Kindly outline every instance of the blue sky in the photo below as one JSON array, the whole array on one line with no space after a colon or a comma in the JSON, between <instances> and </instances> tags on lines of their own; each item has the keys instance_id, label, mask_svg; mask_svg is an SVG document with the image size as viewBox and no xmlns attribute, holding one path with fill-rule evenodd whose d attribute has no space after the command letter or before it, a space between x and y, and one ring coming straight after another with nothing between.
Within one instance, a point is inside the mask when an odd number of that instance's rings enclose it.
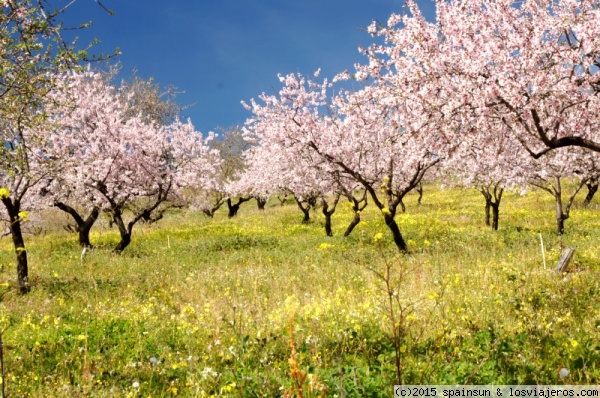
<instances>
[{"instance_id":1,"label":"blue sky","mask_svg":"<svg viewBox=\"0 0 600 398\"><path fill-rule=\"evenodd\" d=\"M364 30L374 19L385 23L392 12L402 13L404 3L400 0L160 0L102 0L106 6L116 12L110 17L92 0L80 0L66 13L69 21L84 22L93 21L93 27L78 33L82 46L95 37L101 41L92 52L109 52L118 47L122 53L118 58L126 78L135 67L139 76L145 78L153 77L162 86L173 85L183 92L177 99L181 105L194 105L184 111L182 116L191 118L197 129L205 133L218 127L227 128L244 122L251 115L241 106L240 101L258 97L261 92L273 92L281 87L276 75L298 72L311 75L318 68L322 69L321 77L331 77L346 69L352 70L355 62L367 62L357 50L359 45L367 46L374 41ZM434 5L432 0L419 0L429 19L433 19Z\"/></svg>"}]
</instances>

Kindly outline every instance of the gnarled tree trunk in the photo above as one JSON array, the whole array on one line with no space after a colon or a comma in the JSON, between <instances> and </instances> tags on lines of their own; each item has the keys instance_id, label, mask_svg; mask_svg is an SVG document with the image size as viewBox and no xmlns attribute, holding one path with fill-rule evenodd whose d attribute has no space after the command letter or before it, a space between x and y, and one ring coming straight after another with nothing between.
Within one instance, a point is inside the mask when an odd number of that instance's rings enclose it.
<instances>
[{"instance_id":1,"label":"gnarled tree trunk","mask_svg":"<svg viewBox=\"0 0 600 398\"><path fill-rule=\"evenodd\" d=\"M279 202L282 207L286 202L288 197L288 195L286 192L283 196L279 196L279 195L276 196Z\"/></svg>"},{"instance_id":2,"label":"gnarled tree trunk","mask_svg":"<svg viewBox=\"0 0 600 398\"><path fill-rule=\"evenodd\" d=\"M340 198L340 194L336 194L333 203L330 207L325 198L322 198L322 202L323 206L322 211L325 217L325 227L326 235L330 237L333 236L332 228L331 223L331 218L335 211Z\"/></svg>"},{"instance_id":3,"label":"gnarled tree trunk","mask_svg":"<svg viewBox=\"0 0 600 398\"><path fill-rule=\"evenodd\" d=\"M557 232L558 235L563 235L565 231L565 222L570 216L570 210L576 196L581 189L590 179L585 178L581 179L579 184L567 201L566 205L563 204L562 193L561 176L553 176L553 181L540 179L531 183L536 186L550 193L555 199L555 216Z\"/></svg>"},{"instance_id":4,"label":"gnarled tree trunk","mask_svg":"<svg viewBox=\"0 0 600 398\"><path fill-rule=\"evenodd\" d=\"M241 204L250 200L253 197L246 197L248 198L240 197L237 202L238 203L233 203L231 199L232 198L228 198L226 202L228 207L228 218L232 218L236 216L239 210Z\"/></svg>"},{"instance_id":5,"label":"gnarled tree trunk","mask_svg":"<svg viewBox=\"0 0 600 398\"><path fill-rule=\"evenodd\" d=\"M584 200L583 205L586 207L590 205L591 201L595 195L598 190L599 186L599 182L597 181L591 181L585 184L588 190L587 194Z\"/></svg>"},{"instance_id":6,"label":"gnarled tree trunk","mask_svg":"<svg viewBox=\"0 0 600 398\"><path fill-rule=\"evenodd\" d=\"M16 200L12 201L10 197L2 198L9 217L9 226L17 261L17 285L20 294L25 294L30 291L30 287L28 277L28 259L21 227L20 208L20 201Z\"/></svg>"},{"instance_id":7,"label":"gnarled tree trunk","mask_svg":"<svg viewBox=\"0 0 600 398\"><path fill-rule=\"evenodd\" d=\"M302 212L303 214L303 218L302 223L306 223L305 224L310 222L310 210L311 206L309 202L302 201L299 199L294 194L294 198L298 206Z\"/></svg>"},{"instance_id":8,"label":"gnarled tree trunk","mask_svg":"<svg viewBox=\"0 0 600 398\"><path fill-rule=\"evenodd\" d=\"M268 199L257 196L255 197L257 204L257 206L259 210L264 211Z\"/></svg>"},{"instance_id":9,"label":"gnarled tree trunk","mask_svg":"<svg viewBox=\"0 0 600 398\"><path fill-rule=\"evenodd\" d=\"M132 230L135 222L131 222L126 225L122 217L122 213L121 209L117 209L113 209L112 214L114 223L117 225L120 235L121 239L117 245L113 250L113 252L118 254L122 253L125 248L130 244L131 240Z\"/></svg>"},{"instance_id":10,"label":"gnarled tree trunk","mask_svg":"<svg viewBox=\"0 0 600 398\"><path fill-rule=\"evenodd\" d=\"M209 209L203 209L202 212L208 217L213 219L214 215L219 208L225 203L225 200L219 196L213 204L213 206Z\"/></svg>"},{"instance_id":11,"label":"gnarled tree trunk","mask_svg":"<svg viewBox=\"0 0 600 398\"><path fill-rule=\"evenodd\" d=\"M396 245L400 251L405 252L407 251L407 246L405 242L398 226L393 216L394 215L384 214L384 219L386 224L390 230L392 234L393 239Z\"/></svg>"},{"instance_id":12,"label":"gnarled tree trunk","mask_svg":"<svg viewBox=\"0 0 600 398\"><path fill-rule=\"evenodd\" d=\"M153 212L157 210L161 204L165 202L168 198L169 193L172 186L170 181L167 185L159 185L158 189L155 193L154 202L148 203L147 206L133 214L133 218L126 225L123 219L123 213L125 209L126 202L117 203L113 197L108 194L105 186L101 185L98 188L99 190L109 202L111 207L108 211L112 216L112 220L117 226L120 234L121 240L113 250L113 253L119 254L131 243L132 231L135 224L144 218L151 217Z\"/></svg>"},{"instance_id":13,"label":"gnarled tree trunk","mask_svg":"<svg viewBox=\"0 0 600 398\"><path fill-rule=\"evenodd\" d=\"M500 181L496 183L485 186L481 186L479 190L485 198L485 225L491 226L492 230L497 231L499 227L499 208L501 201L503 193L503 189L500 185Z\"/></svg>"},{"instance_id":14,"label":"gnarled tree trunk","mask_svg":"<svg viewBox=\"0 0 600 398\"><path fill-rule=\"evenodd\" d=\"M345 237L349 236L355 227L360 223L361 219L360 213L358 212L354 212L354 215L352 220L345 231L343 236Z\"/></svg>"},{"instance_id":15,"label":"gnarled tree trunk","mask_svg":"<svg viewBox=\"0 0 600 398\"><path fill-rule=\"evenodd\" d=\"M100 212L100 208L96 206L92 208L92 210L88 216L84 219L74 208L62 202L55 202L54 206L65 212L70 215L74 220L77 225L77 229L79 239L79 243L82 247L86 247L91 248L92 246L89 236L91 229L98 218Z\"/></svg>"},{"instance_id":16,"label":"gnarled tree trunk","mask_svg":"<svg viewBox=\"0 0 600 398\"><path fill-rule=\"evenodd\" d=\"M349 190L344 190L344 194L349 200L352 205L352 209L354 213L353 218L349 225L344 233L344 237L349 236L355 227L360 223L361 219L360 212L365 209L368 203L367 198L367 190L364 191L362 197L355 197L352 192L347 191Z\"/></svg>"},{"instance_id":17,"label":"gnarled tree trunk","mask_svg":"<svg viewBox=\"0 0 600 398\"><path fill-rule=\"evenodd\" d=\"M406 211L406 207L402 199L401 199L399 203L402 213L405 213Z\"/></svg>"},{"instance_id":18,"label":"gnarled tree trunk","mask_svg":"<svg viewBox=\"0 0 600 398\"><path fill-rule=\"evenodd\" d=\"M492 225L491 223L492 230L497 231L499 227L499 203L493 203L492 205L491 203L492 213Z\"/></svg>"},{"instance_id":19,"label":"gnarled tree trunk","mask_svg":"<svg viewBox=\"0 0 600 398\"><path fill-rule=\"evenodd\" d=\"M418 193L418 197L417 201L418 205L421 205L423 196L423 186L420 182L416 189L417 193Z\"/></svg>"}]
</instances>

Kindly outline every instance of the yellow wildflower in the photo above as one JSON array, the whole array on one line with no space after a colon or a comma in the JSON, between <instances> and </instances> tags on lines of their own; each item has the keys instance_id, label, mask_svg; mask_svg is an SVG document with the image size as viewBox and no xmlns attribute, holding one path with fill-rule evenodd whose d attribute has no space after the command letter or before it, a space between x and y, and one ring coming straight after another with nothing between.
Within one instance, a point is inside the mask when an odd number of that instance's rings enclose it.
<instances>
[{"instance_id":1,"label":"yellow wildflower","mask_svg":"<svg viewBox=\"0 0 600 398\"><path fill-rule=\"evenodd\" d=\"M22 211L18 213L19 219L23 222L27 222L29 219L29 213L26 211ZM0 195L1 197L1 193Z\"/></svg>"},{"instance_id":2,"label":"yellow wildflower","mask_svg":"<svg viewBox=\"0 0 600 398\"><path fill-rule=\"evenodd\" d=\"M319 245L319 250L325 250L329 249L333 247L333 245L328 243L323 243Z\"/></svg>"}]
</instances>

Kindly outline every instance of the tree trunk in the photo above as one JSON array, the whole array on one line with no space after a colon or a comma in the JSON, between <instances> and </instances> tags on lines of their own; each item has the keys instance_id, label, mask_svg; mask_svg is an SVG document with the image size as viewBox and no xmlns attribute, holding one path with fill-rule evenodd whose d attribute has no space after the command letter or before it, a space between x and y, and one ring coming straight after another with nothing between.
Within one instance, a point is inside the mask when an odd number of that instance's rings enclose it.
<instances>
[{"instance_id":1,"label":"tree trunk","mask_svg":"<svg viewBox=\"0 0 600 398\"><path fill-rule=\"evenodd\" d=\"M496 231L498 230L499 222L499 203L493 203L491 204L492 214L492 230Z\"/></svg>"},{"instance_id":2,"label":"tree trunk","mask_svg":"<svg viewBox=\"0 0 600 398\"><path fill-rule=\"evenodd\" d=\"M131 222L127 227L125 224L122 217L122 213L120 209L116 209L112 211L113 219L119 230L121 240L113 250L113 253L120 254L130 244L132 232L133 225Z\"/></svg>"},{"instance_id":3,"label":"tree trunk","mask_svg":"<svg viewBox=\"0 0 600 398\"><path fill-rule=\"evenodd\" d=\"M399 203L399 204L401 208L402 213L405 213L406 211L405 203L404 205L402 198Z\"/></svg>"},{"instance_id":4,"label":"tree trunk","mask_svg":"<svg viewBox=\"0 0 600 398\"><path fill-rule=\"evenodd\" d=\"M236 216L238 212L240 205L238 204L232 204L231 200L228 199L227 203L228 207L228 218L232 218Z\"/></svg>"},{"instance_id":5,"label":"tree trunk","mask_svg":"<svg viewBox=\"0 0 600 398\"><path fill-rule=\"evenodd\" d=\"M598 190L599 186L599 181L594 181L596 182L590 182L586 183L586 186L588 190L587 194L584 200L583 205L586 207L590 205L591 201Z\"/></svg>"},{"instance_id":6,"label":"tree trunk","mask_svg":"<svg viewBox=\"0 0 600 398\"><path fill-rule=\"evenodd\" d=\"M491 221L491 207L490 202L486 197L485 210L485 224L486 226L490 226L491 224L490 219Z\"/></svg>"},{"instance_id":7,"label":"tree trunk","mask_svg":"<svg viewBox=\"0 0 600 398\"><path fill-rule=\"evenodd\" d=\"M119 254L128 246L131 241L132 231L135 224L139 221L146 217L152 218L151 217L152 212L158 209L160 205L167 200L172 186L170 180L169 183L165 185L161 184L158 185L158 189L155 194L154 202L149 204L143 209L137 213L136 212L131 220L126 226L123 217L123 211L127 205L127 201L116 202L114 198L110 195L108 193L105 185L99 185L97 188L109 202L111 206L109 211L112 216L113 221L117 224L121 238L121 240L113 250L113 253ZM158 210L159 214L163 213L159 210Z\"/></svg>"},{"instance_id":8,"label":"tree trunk","mask_svg":"<svg viewBox=\"0 0 600 398\"><path fill-rule=\"evenodd\" d=\"M25 294L29 292L30 288L28 278L28 260L21 228L21 222L18 220L12 222L12 226L10 228L16 255L17 257L17 283L20 294Z\"/></svg>"},{"instance_id":9,"label":"tree trunk","mask_svg":"<svg viewBox=\"0 0 600 398\"><path fill-rule=\"evenodd\" d=\"M561 187L562 186L558 185L558 190L557 188L555 196L556 206L556 212L555 217L556 215L557 235L563 235L565 230L564 229L564 221L569 217L563 212L563 207L561 193ZM560 184L560 181L557 179L559 182L556 184Z\"/></svg>"},{"instance_id":10,"label":"tree trunk","mask_svg":"<svg viewBox=\"0 0 600 398\"><path fill-rule=\"evenodd\" d=\"M307 203L305 208L302 203L294 194L294 198L298 206L303 213L304 216L302 222L303 223L305 224L310 222L310 209L311 207L310 203Z\"/></svg>"},{"instance_id":11,"label":"tree trunk","mask_svg":"<svg viewBox=\"0 0 600 398\"><path fill-rule=\"evenodd\" d=\"M121 234L121 240L113 250L114 253L119 254L123 252L126 247L130 244L131 240L131 234L127 233L123 234Z\"/></svg>"},{"instance_id":12,"label":"tree trunk","mask_svg":"<svg viewBox=\"0 0 600 398\"><path fill-rule=\"evenodd\" d=\"M533 182L532 184L552 194L555 199L555 214L557 233L560 236L564 234L565 230L564 223L569 218L571 207L578 193L589 180L585 178L581 179L577 187L573 192L571 196L567 199L566 206L563 204L562 195L561 176L558 175L553 177L554 181L553 183L549 180L541 180L541 182Z\"/></svg>"},{"instance_id":13,"label":"tree trunk","mask_svg":"<svg viewBox=\"0 0 600 398\"><path fill-rule=\"evenodd\" d=\"M491 226L492 230L497 231L499 226L499 208L501 201L503 193L503 188L500 187L500 183L486 185L479 188L479 192L484 196L485 202L485 226Z\"/></svg>"},{"instance_id":14,"label":"tree trunk","mask_svg":"<svg viewBox=\"0 0 600 398\"><path fill-rule=\"evenodd\" d=\"M361 220L360 213L356 212L355 211L353 219L349 225L348 226L344 234L344 238L345 237L349 236L355 227L359 224Z\"/></svg>"},{"instance_id":15,"label":"tree trunk","mask_svg":"<svg viewBox=\"0 0 600 398\"><path fill-rule=\"evenodd\" d=\"M25 294L30 291L30 287L28 279L28 261L21 226L21 222L19 214L20 210L20 202L18 201L13 202L10 198L3 198L2 201L6 208L9 216L9 226L17 261L17 285L20 294Z\"/></svg>"},{"instance_id":16,"label":"tree trunk","mask_svg":"<svg viewBox=\"0 0 600 398\"><path fill-rule=\"evenodd\" d=\"M557 234L559 235L563 235L565 230L564 229L564 224L565 218L561 215L557 214L556 216L557 228Z\"/></svg>"},{"instance_id":17,"label":"tree trunk","mask_svg":"<svg viewBox=\"0 0 600 398\"><path fill-rule=\"evenodd\" d=\"M306 224L309 223L310 223L310 216L309 212L310 208L308 207L305 209L301 207L300 207L302 211L304 216L303 217L302 223Z\"/></svg>"},{"instance_id":18,"label":"tree trunk","mask_svg":"<svg viewBox=\"0 0 600 398\"><path fill-rule=\"evenodd\" d=\"M332 237L333 235L331 223L331 214L324 211L325 219L325 228L326 234L328 237Z\"/></svg>"},{"instance_id":19,"label":"tree trunk","mask_svg":"<svg viewBox=\"0 0 600 398\"><path fill-rule=\"evenodd\" d=\"M384 214L384 219L386 224L390 230L392 234L395 243L398 248L402 252L407 252L407 247L406 243L403 238L398 226L393 216L388 214Z\"/></svg>"},{"instance_id":20,"label":"tree trunk","mask_svg":"<svg viewBox=\"0 0 600 398\"><path fill-rule=\"evenodd\" d=\"M281 206L285 206L283 205L286 203L288 195L286 193L283 197L277 196L277 198L279 201Z\"/></svg>"},{"instance_id":21,"label":"tree trunk","mask_svg":"<svg viewBox=\"0 0 600 398\"><path fill-rule=\"evenodd\" d=\"M395 217L397 205L400 203L401 199L394 203L389 200L389 192L388 195L388 205L387 212L385 206L379 199L373 186L363 183L364 188L368 191L375 204L381 211L385 222L392 234L395 243L400 252L407 252L407 245L403 238L399 228L394 218ZM405 191L402 195L406 195Z\"/></svg>"},{"instance_id":22,"label":"tree trunk","mask_svg":"<svg viewBox=\"0 0 600 398\"><path fill-rule=\"evenodd\" d=\"M89 248L93 247L90 241L89 235L92 227L98 218L100 212L100 208L94 207L91 212L85 220L82 225L78 225L79 238L79 242L81 246L85 248L85 247Z\"/></svg>"},{"instance_id":23,"label":"tree trunk","mask_svg":"<svg viewBox=\"0 0 600 398\"><path fill-rule=\"evenodd\" d=\"M141 220L147 224L151 224L155 223L164 218L164 215L167 210L177 208L181 208L184 206L177 204L171 204L162 208L154 209L147 209L141 213Z\"/></svg>"},{"instance_id":24,"label":"tree trunk","mask_svg":"<svg viewBox=\"0 0 600 398\"><path fill-rule=\"evenodd\" d=\"M257 206L259 210L263 211L265 210L265 206L267 202L267 199L263 199L263 198L257 196L256 198L255 198L257 202Z\"/></svg>"},{"instance_id":25,"label":"tree trunk","mask_svg":"<svg viewBox=\"0 0 600 398\"><path fill-rule=\"evenodd\" d=\"M218 198L214 204L210 209L205 209L201 211L206 215L206 216L210 218L214 218L214 215L225 202L222 198Z\"/></svg>"},{"instance_id":26,"label":"tree trunk","mask_svg":"<svg viewBox=\"0 0 600 398\"><path fill-rule=\"evenodd\" d=\"M340 198L339 193L335 197L334 201L330 206L327 202L325 198L321 198L323 207L322 208L322 212L325 217L325 230L327 236L332 237L333 235L331 223L331 218L335 211Z\"/></svg>"},{"instance_id":27,"label":"tree trunk","mask_svg":"<svg viewBox=\"0 0 600 398\"><path fill-rule=\"evenodd\" d=\"M246 197L248 198L241 197L240 199L239 197L237 203L233 204L232 200L229 198L227 199L228 213L228 218L232 218L236 216L240 207L241 204L245 202L250 200L252 197Z\"/></svg>"},{"instance_id":28,"label":"tree trunk","mask_svg":"<svg viewBox=\"0 0 600 398\"><path fill-rule=\"evenodd\" d=\"M352 209L354 213L353 219L348 226L344 234L344 238L345 237L349 236L355 227L360 223L361 219L360 212L366 208L368 202L367 199L367 190L364 191L362 197L355 197L351 191L345 190L344 194L348 199L352 205Z\"/></svg>"},{"instance_id":29,"label":"tree trunk","mask_svg":"<svg viewBox=\"0 0 600 398\"><path fill-rule=\"evenodd\" d=\"M91 248L92 246L90 242L89 236L91 229L98 218L100 211L99 207L94 207L91 212L85 220L80 215L74 208L64 203L60 202L56 202L54 206L67 213L73 218L77 225L77 230L79 237L79 243L82 247L86 247Z\"/></svg>"},{"instance_id":30,"label":"tree trunk","mask_svg":"<svg viewBox=\"0 0 600 398\"><path fill-rule=\"evenodd\" d=\"M423 194L423 188L422 183L419 183L418 188L417 186L416 190L418 193L418 199L417 201L418 205L421 205Z\"/></svg>"},{"instance_id":31,"label":"tree trunk","mask_svg":"<svg viewBox=\"0 0 600 398\"><path fill-rule=\"evenodd\" d=\"M563 211L562 199L560 194L559 194L555 196L556 204L556 212L555 217L556 215L557 234L559 235L563 235L565 231L564 223L565 221L568 217Z\"/></svg>"}]
</instances>

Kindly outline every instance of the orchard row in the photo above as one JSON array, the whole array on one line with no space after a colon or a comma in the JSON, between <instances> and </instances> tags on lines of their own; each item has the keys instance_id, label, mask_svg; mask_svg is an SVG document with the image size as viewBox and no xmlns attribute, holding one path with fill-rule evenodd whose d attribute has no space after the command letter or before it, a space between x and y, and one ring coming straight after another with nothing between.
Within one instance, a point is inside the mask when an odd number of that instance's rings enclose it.
<instances>
[{"instance_id":1,"label":"orchard row","mask_svg":"<svg viewBox=\"0 0 600 398\"><path fill-rule=\"evenodd\" d=\"M25 111L17 105L23 96L4 95L2 112L5 117L0 180L0 197L6 209L18 261L18 286L27 292L27 258L21 227L29 211L53 205L69 213L77 224L81 245L89 245L89 231L100 213L108 211L122 236L114 252L122 252L130 242L134 226L141 220L158 220L168 206L188 206L200 209L210 216L227 201L232 217L242 202L253 196L263 203L275 193L290 192L308 219L309 209L321 202L326 219L327 234L331 234L330 219L341 197L348 201L356 214L354 225L360 221L360 212L369 201L379 209L400 251L409 249L394 218L406 195L428 179L443 179L446 183L477 188L484 196L490 224L497 230L502 193L507 189L523 191L534 185L549 192L556 200L557 233L562 233L576 193L587 184L592 193L598 186L600 139L600 5L597 0L526 0L518 3L508 0L472 0L447 2L439 0L436 23L426 21L415 2L407 1L407 15L392 15L386 26L374 23L367 29L376 43L363 51L369 61L330 79L308 78L299 74L280 76L281 91L243 104L252 114L238 136L243 144L234 150L213 134L202 136L190 122L156 120L151 117L153 107L138 102L133 93L113 85L107 75L87 69L52 68L38 60L45 54L35 34L46 34L44 24L30 34L38 52L20 50L33 66L40 62L36 77L44 70L41 93L30 88L26 79L16 80L31 96ZM578 180L575 192L565 198L564 180ZM31 27L31 23L12 13L14 26Z\"/></svg>"}]
</instances>

